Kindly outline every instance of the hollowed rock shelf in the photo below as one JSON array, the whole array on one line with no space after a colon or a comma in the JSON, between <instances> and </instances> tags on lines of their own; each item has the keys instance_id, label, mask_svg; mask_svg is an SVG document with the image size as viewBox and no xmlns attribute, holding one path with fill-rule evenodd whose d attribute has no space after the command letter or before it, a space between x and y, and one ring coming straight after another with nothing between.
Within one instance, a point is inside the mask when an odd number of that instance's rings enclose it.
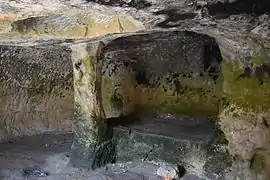
<instances>
[{"instance_id":1,"label":"hollowed rock shelf","mask_svg":"<svg viewBox=\"0 0 270 180\"><path fill-rule=\"evenodd\" d=\"M215 179L219 177L224 176L226 168L229 166L230 162L229 154L225 151L215 149L214 145L220 145L215 142L217 135L213 119L209 118L202 118L187 116L168 117L164 116L160 116L155 118L143 118L134 123L114 127L114 136L117 140L117 160L120 161L144 160L149 161L161 161L182 166L188 170L201 176L207 176ZM198 172L201 165L202 171L203 172Z\"/></svg>"}]
</instances>

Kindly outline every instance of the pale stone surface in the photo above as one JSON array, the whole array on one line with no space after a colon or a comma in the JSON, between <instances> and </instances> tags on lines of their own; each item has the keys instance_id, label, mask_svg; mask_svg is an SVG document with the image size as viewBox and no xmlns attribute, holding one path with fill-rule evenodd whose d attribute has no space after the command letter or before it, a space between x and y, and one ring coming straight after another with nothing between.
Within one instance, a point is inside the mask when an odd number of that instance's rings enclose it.
<instances>
[{"instance_id":1,"label":"pale stone surface","mask_svg":"<svg viewBox=\"0 0 270 180\"><path fill-rule=\"evenodd\" d=\"M5 139L23 135L29 135L49 131L71 131L71 126L70 122L74 112L73 93L72 85L73 81L72 74L72 63L70 57L70 51L64 47L56 46L52 47L48 46L46 48L42 47L33 47L6 45L0 45L0 100L0 110L1 128L0 139L3 140Z\"/></svg>"},{"instance_id":2,"label":"pale stone surface","mask_svg":"<svg viewBox=\"0 0 270 180\"><path fill-rule=\"evenodd\" d=\"M216 79L215 83L214 77L220 78L220 61L217 47L214 39L206 35L185 31L163 31L154 30L145 32L108 36L83 42L76 44L70 43L73 50L73 63L76 116L74 120L74 129L75 136L72 148L71 163L76 166L92 168L100 166L99 162L112 161L111 153L118 160L153 158L157 155L158 160L165 160L175 163L182 160L187 164L197 152L197 161L189 163L197 165L190 168L202 175L214 174L222 178L230 163L230 156L219 158L224 155L218 151L213 153L210 147L221 145L212 143L213 134L201 130L201 128L214 128L211 124L209 119L203 119L205 123L195 119L184 126L183 131L187 130L189 125L198 131L193 135L185 132L178 134L179 128L167 125L162 135L157 129L149 127L150 119L145 119L147 125L134 132L130 130L118 131L113 128L114 138L106 137L106 142L98 132L103 131L103 118L99 119L95 111L104 110L109 125L120 122L119 116L126 115L125 124L138 116L141 125L143 123L140 110L145 107L144 114L156 114L165 113L179 115L189 113L188 109L193 108L189 115L196 114L201 117L210 115L217 116L219 102L215 98L219 93L222 83ZM202 151L212 158L206 158L196 151ZM100 141L102 145L97 145L98 154L92 147ZM192 91L206 92L204 95L192 94ZM209 164L215 162L216 166L208 169ZM194 147L194 153L188 153ZM107 155L103 157L98 155L103 153ZM152 123L158 127L160 123ZM205 53L210 58L205 59ZM212 69L211 75L207 69ZM198 123L196 129L193 123ZM206 52L207 47L212 50ZM191 76L186 78L185 73ZM151 131L146 132L144 128ZM164 149L167 145L168 151ZM181 121L180 118L174 121ZM167 134L171 129L172 133ZM102 100L101 104L97 103Z\"/></svg>"},{"instance_id":3,"label":"pale stone surface","mask_svg":"<svg viewBox=\"0 0 270 180\"><path fill-rule=\"evenodd\" d=\"M85 3L81 1L71 2L74 8L83 9L87 11L92 10L102 10L103 12L115 14L119 13L128 14L143 22L147 28L152 28L158 26L162 28L166 28L170 27L174 28L191 30L209 35L216 38L222 53L223 58L229 62L238 63L233 69L247 67L252 67L252 72L256 71L256 63L263 63L254 61L259 53L264 63L269 67L269 49L270 45L269 40L269 22L270 20L268 15L262 15L258 17L254 17L249 15L234 15L218 18L206 16L203 12L195 10L196 1L183 1L163 0L161 1L152 1L153 6L146 9L137 10L132 8L109 7L92 3ZM263 124L258 114L251 121L243 115L237 113L222 116L220 123L226 138L229 142L229 147L230 153L237 155L240 159L245 161L243 165L239 164L240 171L248 171L253 149L266 148L267 144L264 140L268 130ZM11 22L33 16L47 16L52 17L56 13L65 14L71 7L69 1L62 1L42 0L44 1L23 0L11 1L1 0L0 6L1 16L0 31L3 32L0 36L1 41L15 39L13 42L18 43L16 39L26 42L22 45L29 45L29 40L32 36L23 36L17 32L10 32L11 28ZM247 97L250 97L267 93L267 91L259 91L260 93L250 91L253 88L244 88L243 94L250 92ZM171 5L176 7L176 14L171 11L163 13L151 13L159 10L170 9ZM123 27L119 25L118 20L114 20L114 32L119 32ZM92 28L96 31L98 30L102 31L99 35L104 35L107 31L103 26ZM263 72L263 78L267 84L269 73ZM9 132L20 132L22 128L10 128ZM267 94L261 102L256 102L258 105L267 103ZM262 85L256 84L256 88L267 89L267 85ZM19 106L14 106L14 109L23 110L19 107L28 107L24 104ZM229 85L225 83L224 89L232 87L238 84ZM52 37L46 35L42 36L38 35L37 39ZM22 96L17 96L17 103L21 98L25 99L24 93ZM89 31L88 35L91 37L97 34ZM241 109L238 105L233 104L232 108ZM184 16L186 12L191 12L191 16ZM52 106L48 103L44 109ZM99 17L99 20L104 18L108 15ZM15 119L21 116L23 117L20 113ZM5 94L5 89L0 92ZM246 134L252 134L250 138ZM15 14L8 14L13 11ZM38 119L36 115L33 119ZM83 28L87 26L82 24ZM205 2L200 3L205 5ZM234 111L230 109L227 111Z\"/></svg>"},{"instance_id":4,"label":"pale stone surface","mask_svg":"<svg viewBox=\"0 0 270 180\"><path fill-rule=\"evenodd\" d=\"M176 178L177 172L176 174L176 169L174 167L170 166L167 165L166 167L165 165L160 167L159 167L157 171L157 175L158 175L164 178L164 180L171 180Z\"/></svg>"},{"instance_id":5,"label":"pale stone surface","mask_svg":"<svg viewBox=\"0 0 270 180\"><path fill-rule=\"evenodd\" d=\"M59 1L53 2L48 0L40 1L39 2L29 1L0 2L3 6L2 8L5 13L0 14L0 36L2 41L5 40L25 38L58 37L93 37L105 35L109 33L115 33L132 32L145 29L144 25L140 21L136 20L131 16L124 13L117 13L92 9L72 8L71 6L73 2L66 1L68 2ZM17 35L13 33L17 31Z\"/></svg>"}]
</instances>

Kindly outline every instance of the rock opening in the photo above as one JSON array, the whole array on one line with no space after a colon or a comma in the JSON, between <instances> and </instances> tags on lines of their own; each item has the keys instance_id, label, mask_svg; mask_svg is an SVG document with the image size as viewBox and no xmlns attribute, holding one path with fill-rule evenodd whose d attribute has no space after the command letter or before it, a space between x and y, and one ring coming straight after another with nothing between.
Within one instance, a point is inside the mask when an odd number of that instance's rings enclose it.
<instances>
[{"instance_id":1,"label":"rock opening","mask_svg":"<svg viewBox=\"0 0 270 180\"><path fill-rule=\"evenodd\" d=\"M106 43L98 43L87 47L90 58L85 58L79 67L76 66L77 58L75 62L74 73L81 76L75 76L74 82L82 82L75 85L75 97L76 103L88 111L79 111L76 124L74 145L72 149L71 162L78 166L83 166L87 165L91 168L101 166L96 162L112 162L112 158L118 162L124 162L139 159L146 161L165 161L176 165L182 162L181 167L195 170L200 167L204 170L197 175L213 177L214 173L224 176L225 170L230 164L230 158L220 160L220 158L226 156L227 152L215 151L213 147L225 145L213 140L217 138L215 122L218 118L222 86L221 67L222 60L219 48L214 38L206 35L188 31L157 31L152 33L139 33L135 35L120 37ZM102 108L106 116L106 128L113 133L110 138L100 136L96 136L95 132L104 129L104 122L91 119L84 119L89 115L89 106L93 112L101 110L95 110L96 106L88 105L91 100L101 98L98 94L102 94ZM96 91L89 91L85 86L93 79L100 84L93 85L101 88ZM84 69L95 68L92 72L101 72L101 79L97 80L98 78ZM92 121L87 123L88 129L93 129L88 137L83 136L85 130L84 124L88 121ZM100 157L100 153L92 148L96 146L100 147L103 154L109 153L111 156ZM90 159L84 155L83 151L90 151L95 155L87 162L83 159ZM216 169L203 165L213 163L218 164ZM93 145L80 144L86 139ZM196 157L196 163L191 159ZM96 64L95 67L89 64ZM90 115L90 117L100 118ZM91 150L86 147L91 146ZM104 138L106 142L102 143Z\"/></svg>"}]
</instances>

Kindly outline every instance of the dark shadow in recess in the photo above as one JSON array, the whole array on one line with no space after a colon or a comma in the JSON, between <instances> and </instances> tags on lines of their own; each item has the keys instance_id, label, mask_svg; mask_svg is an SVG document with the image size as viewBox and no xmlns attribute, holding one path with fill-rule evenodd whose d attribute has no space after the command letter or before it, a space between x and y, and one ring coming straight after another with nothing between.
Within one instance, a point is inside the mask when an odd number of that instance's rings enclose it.
<instances>
[{"instance_id":1,"label":"dark shadow in recess","mask_svg":"<svg viewBox=\"0 0 270 180\"><path fill-rule=\"evenodd\" d=\"M245 71L237 77L237 80L240 80L244 78L248 78L252 76L252 75L256 77L260 85L261 85L265 82L262 80L266 77L270 77L270 66L266 64L261 64L263 65L258 66L253 69L249 67L247 67L243 70Z\"/></svg>"},{"instance_id":2,"label":"dark shadow in recess","mask_svg":"<svg viewBox=\"0 0 270 180\"><path fill-rule=\"evenodd\" d=\"M204 50L203 57L204 55L203 61L204 69L204 73L206 73L208 77L211 77L216 84L217 79L218 79L221 72L221 68L220 68L222 60L222 58L220 50L218 44L212 44L210 45L206 45L204 46Z\"/></svg>"},{"instance_id":3,"label":"dark shadow in recess","mask_svg":"<svg viewBox=\"0 0 270 180\"><path fill-rule=\"evenodd\" d=\"M186 169L182 166L181 165L177 165L177 168L179 179L183 177L186 173Z\"/></svg>"},{"instance_id":4,"label":"dark shadow in recess","mask_svg":"<svg viewBox=\"0 0 270 180\"><path fill-rule=\"evenodd\" d=\"M167 15L167 17L165 21L159 23L156 25L157 27L168 28L176 27L180 25L180 23L177 23L178 21L188 19L192 19L196 17L197 15L197 13L189 12L184 13L180 13L178 9L174 8L170 9L165 9L152 13L155 15ZM168 23L174 23L176 24L171 25Z\"/></svg>"},{"instance_id":5,"label":"dark shadow in recess","mask_svg":"<svg viewBox=\"0 0 270 180\"><path fill-rule=\"evenodd\" d=\"M231 3L227 2L223 3L222 2L218 2L213 4L209 4L204 7L205 8L207 8L209 15L216 16L217 16L220 18L226 18L231 15L245 14L260 15L264 14L265 13L269 13L270 11L270 1L268 0L238 0L236 1Z\"/></svg>"},{"instance_id":6,"label":"dark shadow in recess","mask_svg":"<svg viewBox=\"0 0 270 180\"><path fill-rule=\"evenodd\" d=\"M143 9L151 6L152 4L149 2L145 0L131 0L130 2L126 2L122 0L108 0L110 1L102 0L87 0L87 2L93 2L98 3L104 5L110 6L123 7L132 7L138 9Z\"/></svg>"},{"instance_id":7,"label":"dark shadow in recess","mask_svg":"<svg viewBox=\"0 0 270 180\"><path fill-rule=\"evenodd\" d=\"M132 114L124 116L116 117L109 118L107 119L107 123L109 127L125 126L127 126L131 125L135 123L139 123L140 119L135 113L133 114L132 112Z\"/></svg>"}]
</instances>

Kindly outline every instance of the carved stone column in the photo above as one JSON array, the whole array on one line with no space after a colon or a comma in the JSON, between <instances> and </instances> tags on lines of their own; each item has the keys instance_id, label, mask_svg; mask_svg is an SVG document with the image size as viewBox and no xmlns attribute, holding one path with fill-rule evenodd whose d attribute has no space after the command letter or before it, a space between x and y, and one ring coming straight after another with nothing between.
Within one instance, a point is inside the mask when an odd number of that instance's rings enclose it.
<instances>
[{"instance_id":1,"label":"carved stone column","mask_svg":"<svg viewBox=\"0 0 270 180\"><path fill-rule=\"evenodd\" d=\"M102 52L104 45L102 42L89 45L85 44L77 44L72 46L72 55L74 79L74 98L76 111L73 123L73 129L75 136L71 150L71 158L70 163L75 166L84 167L94 169L114 160L115 155L114 154L115 144L112 139L112 131L109 130L107 126L105 114L101 102L102 99L101 94L101 82Z\"/></svg>"}]
</instances>

